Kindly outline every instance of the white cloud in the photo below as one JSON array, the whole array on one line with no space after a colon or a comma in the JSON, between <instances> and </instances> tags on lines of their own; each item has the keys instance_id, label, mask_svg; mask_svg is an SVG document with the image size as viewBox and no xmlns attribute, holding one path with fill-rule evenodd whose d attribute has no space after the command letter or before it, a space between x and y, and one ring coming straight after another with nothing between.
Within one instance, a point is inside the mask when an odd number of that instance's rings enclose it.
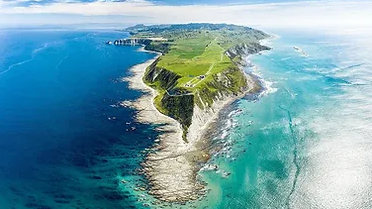
<instances>
[{"instance_id":1,"label":"white cloud","mask_svg":"<svg viewBox=\"0 0 372 209\"><path fill-rule=\"evenodd\" d=\"M108 2L101 1L86 3L67 3L63 2L50 4L41 6L21 7L1 7L2 1L0 0L0 14L16 14L20 15L27 14L72 14L88 16L96 16L100 15L109 16L115 15L132 16L138 17L137 22L140 23L144 21L154 23L178 23L193 22L230 23L246 25L257 25L271 27L331 27L371 26L372 14L371 10L372 6L372 2L368 1L361 1L357 2L353 1L323 1L278 3L231 5L224 6L218 5L189 5L181 6L157 5L151 2L143 0L132 0L124 2ZM126 20L117 20L119 23Z\"/></svg>"}]
</instances>

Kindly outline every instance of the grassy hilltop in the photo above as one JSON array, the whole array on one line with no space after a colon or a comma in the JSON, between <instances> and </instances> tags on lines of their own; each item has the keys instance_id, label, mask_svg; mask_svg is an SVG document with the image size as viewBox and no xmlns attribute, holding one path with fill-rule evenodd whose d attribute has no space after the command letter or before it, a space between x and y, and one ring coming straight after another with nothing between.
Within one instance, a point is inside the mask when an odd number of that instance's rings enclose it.
<instances>
[{"instance_id":1,"label":"grassy hilltop","mask_svg":"<svg viewBox=\"0 0 372 209\"><path fill-rule=\"evenodd\" d=\"M192 123L191 119L193 115L194 105L197 105L202 110L211 107L214 102L224 96L231 95L236 95L244 91L247 86L247 79L238 66L242 61L242 56L268 49L270 49L259 44L259 40L266 38L267 34L251 28L240 26L221 24L189 24L185 25L164 25L150 26L138 25L125 29L135 38L153 38L145 47L146 49L161 52L162 56L148 68L144 77L145 83L157 90L159 94L155 99L155 105L159 111L174 118L180 122L184 130L184 138L187 142L186 136L188 128Z\"/></svg>"}]
</instances>

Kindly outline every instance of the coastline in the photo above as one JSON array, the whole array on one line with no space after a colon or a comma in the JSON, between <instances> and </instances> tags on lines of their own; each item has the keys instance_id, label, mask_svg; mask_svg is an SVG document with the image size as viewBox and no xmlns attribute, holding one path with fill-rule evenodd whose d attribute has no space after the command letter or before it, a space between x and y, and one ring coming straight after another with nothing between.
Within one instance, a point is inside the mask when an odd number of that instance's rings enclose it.
<instances>
[{"instance_id":1,"label":"coastline","mask_svg":"<svg viewBox=\"0 0 372 209\"><path fill-rule=\"evenodd\" d=\"M210 140L209 136L210 127L217 123L221 112L225 107L248 94L253 93L262 89L261 82L253 75L245 73L248 85L246 91L238 95L232 96L227 96L216 102L209 114L207 112L208 118L203 125L198 130L197 137L187 143L182 139L182 129L179 122L159 112L154 105L153 101L157 94L156 90L146 85L142 79L147 67L157 60L161 55L160 53L146 50L142 47L138 51L158 54L155 58L134 66L130 69L132 76L122 79L128 82L129 88L144 92L144 95L129 104L138 111L135 118L138 122L155 125L156 129L160 133L152 149L154 151L148 153L142 165L142 172L147 179L150 185L149 194L160 200L167 202L185 203L188 201L197 199L204 196L206 192L204 183L197 178L198 172L210 158ZM244 71L240 65L239 67Z\"/></svg>"},{"instance_id":2,"label":"coastline","mask_svg":"<svg viewBox=\"0 0 372 209\"><path fill-rule=\"evenodd\" d=\"M153 101L157 94L155 90L144 83L142 79L147 67L157 59L161 54L156 52L148 51L142 47L139 51L158 54L155 58L134 66L130 69L132 76L122 79L129 83L129 88L144 92L144 95L129 104L138 111L135 118L138 122L156 125L156 130L160 133L153 148L155 152L151 152L146 156L145 160L142 164L143 172L150 184L150 194L163 201L174 202L181 202L198 198L200 194L195 194L195 191L199 191L202 187L201 183L191 180L195 178L196 170L194 165L189 161L187 153L192 153L195 149L193 144L184 142L182 138L182 132L181 125L175 120L159 112L154 105ZM178 195L181 199L177 198Z\"/></svg>"}]
</instances>

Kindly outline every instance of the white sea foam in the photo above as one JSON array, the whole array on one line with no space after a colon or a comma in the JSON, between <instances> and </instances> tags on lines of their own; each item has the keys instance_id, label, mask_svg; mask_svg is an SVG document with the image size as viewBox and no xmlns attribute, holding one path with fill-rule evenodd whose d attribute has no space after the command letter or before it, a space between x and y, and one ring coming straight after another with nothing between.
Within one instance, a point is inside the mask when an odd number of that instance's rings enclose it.
<instances>
[{"instance_id":1,"label":"white sea foam","mask_svg":"<svg viewBox=\"0 0 372 209\"><path fill-rule=\"evenodd\" d=\"M31 58L23 60L23 61L18 62L11 65L5 70L1 72L0 71L0 75L7 73L13 69L15 67L22 65L31 61L35 58L37 54L41 52L50 46L50 44L49 43L45 43L42 47L34 49L31 54Z\"/></svg>"},{"instance_id":2,"label":"white sea foam","mask_svg":"<svg viewBox=\"0 0 372 209\"><path fill-rule=\"evenodd\" d=\"M263 90L260 94L259 97L263 96L277 92L278 89L274 87L271 86L275 83L264 78L263 77L262 73L260 72L260 68L256 65L252 63L249 59L250 59L249 55L246 59L246 63L250 63L250 67L247 69L246 70L250 73L251 73L258 78L261 83Z\"/></svg>"},{"instance_id":3,"label":"white sea foam","mask_svg":"<svg viewBox=\"0 0 372 209\"><path fill-rule=\"evenodd\" d=\"M14 67L22 65L29 62L33 60L35 58L31 58L26 60L10 65L5 71L0 72L0 75L4 74L8 72L14 68Z\"/></svg>"},{"instance_id":4,"label":"white sea foam","mask_svg":"<svg viewBox=\"0 0 372 209\"><path fill-rule=\"evenodd\" d=\"M234 110L236 111L232 111L228 116L230 118L226 120L226 124L222 129L222 133L220 137L220 139L224 139L228 136L230 131L236 124L235 122L234 124L234 121L232 117L236 115L239 111L240 110Z\"/></svg>"},{"instance_id":5,"label":"white sea foam","mask_svg":"<svg viewBox=\"0 0 372 209\"><path fill-rule=\"evenodd\" d=\"M228 117L237 116L235 115L242 114L240 113L244 110L241 109L237 109L233 111L231 111L228 115Z\"/></svg>"},{"instance_id":6,"label":"white sea foam","mask_svg":"<svg viewBox=\"0 0 372 209\"><path fill-rule=\"evenodd\" d=\"M44 50L50 46L50 43L45 43L43 46L32 51L32 54L35 54L40 52Z\"/></svg>"},{"instance_id":7,"label":"white sea foam","mask_svg":"<svg viewBox=\"0 0 372 209\"><path fill-rule=\"evenodd\" d=\"M266 80L264 80L263 85L264 83L263 87L264 85L265 90L262 94L262 95L266 95L271 94L277 92L278 89L271 86L274 84L274 83L270 81Z\"/></svg>"},{"instance_id":8,"label":"white sea foam","mask_svg":"<svg viewBox=\"0 0 372 209\"><path fill-rule=\"evenodd\" d=\"M259 41L260 44L263 45L267 46L272 47L275 41L276 40L280 38L280 36L276 34L272 34L271 33L270 38L264 39Z\"/></svg>"}]
</instances>

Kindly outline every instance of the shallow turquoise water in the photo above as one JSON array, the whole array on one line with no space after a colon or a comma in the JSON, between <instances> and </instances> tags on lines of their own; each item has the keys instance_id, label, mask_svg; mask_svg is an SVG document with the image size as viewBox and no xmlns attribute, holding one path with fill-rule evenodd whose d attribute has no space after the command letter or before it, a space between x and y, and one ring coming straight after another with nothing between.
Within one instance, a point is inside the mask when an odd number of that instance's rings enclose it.
<instances>
[{"instance_id":1,"label":"shallow turquoise water","mask_svg":"<svg viewBox=\"0 0 372 209\"><path fill-rule=\"evenodd\" d=\"M246 98L235 103L235 109L241 109L241 113L231 114L223 124L229 124L220 136L214 140L225 143L225 150L216 155L210 163L218 165L219 171L203 171L202 175L207 182L210 189L208 197L197 204L199 208L371 208L370 196L372 176L368 174L372 169L370 161L372 157L370 150L372 146L370 139L372 131L366 124L371 122L372 110L368 107L371 101L369 72L372 70L368 60L364 60L366 52L360 52L358 46L345 36L328 37L310 33L294 33L278 32L282 37L272 42L273 51L254 56L250 60L257 66L246 70L254 72L268 82L268 91L257 100ZM292 46L298 46L307 53L307 57L295 50ZM347 56L348 52L354 52L353 56ZM232 173L224 178L225 172Z\"/></svg>"},{"instance_id":2,"label":"shallow turquoise water","mask_svg":"<svg viewBox=\"0 0 372 209\"><path fill-rule=\"evenodd\" d=\"M209 164L219 166L219 171L201 170L201 178L208 183L209 192L206 198L190 203L185 207L173 204L173 208L321 208L371 208L372 168L372 130L369 126L372 120L371 53L370 34L346 34L327 36L306 31L298 32L276 31L281 37L271 42L273 50L250 58L255 67L245 69L263 78L267 90L258 99L249 97L239 100L227 110L214 142L224 145L224 149L213 157ZM139 53L136 47L116 47L104 45L104 41L125 37L126 34L109 31L17 31L0 31L0 151L0 208L148 208L142 204L154 201L144 191L135 191L138 187L146 186L146 181L135 172L141 162L144 150L152 145L156 134L150 126L132 122L133 110L113 106L119 101L137 98L142 93L129 90L126 83L120 82L120 78L128 75L128 69L133 65L152 58L153 54ZM301 47L309 56L295 50L293 46ZM127 131L134 125L137 131ZM117 119L109 120L114 115ZM123 178L127 183L120 183Z\"/></svg>"}]
</instances>

